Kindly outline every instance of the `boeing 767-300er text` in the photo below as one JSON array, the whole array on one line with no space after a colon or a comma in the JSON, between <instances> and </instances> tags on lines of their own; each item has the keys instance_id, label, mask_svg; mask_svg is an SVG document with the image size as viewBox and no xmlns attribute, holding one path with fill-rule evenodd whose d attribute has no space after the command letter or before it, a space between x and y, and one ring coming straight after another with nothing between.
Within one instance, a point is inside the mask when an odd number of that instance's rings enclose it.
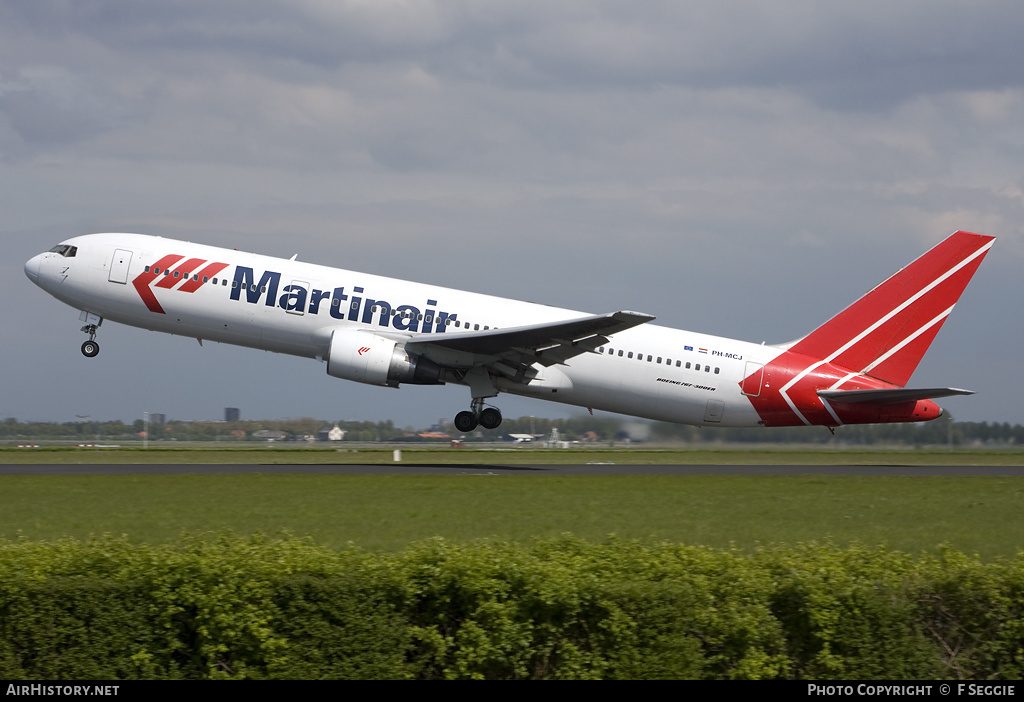
<instances>
[{"instance_id":1,"label":"boeing 767-300er text","mask_svg":"<svg viewBox=\"0 0 1024 702\"><path fill-rule=\"evenodd\" d=\"M652 325L652 315L627 310L595 315L329 267L145 235L117 233L92 234L69 239L25 263L27 277L57 299L80 310L89 339L81 346L86 357L97 356L96 332L104 319L162 332L323 360L330 376L376 385L460 383L470 388L470 409L457 414L454 425L462 432L499 426L501 412L484 401L504 392L659 420L704 426L838 425L931 420L942 414L934 398L971 393L954 388L907 388L909 378L993 243L993 238L959 230L800 340L782 345L757 344Z\"/></svg>"}]
</instances>

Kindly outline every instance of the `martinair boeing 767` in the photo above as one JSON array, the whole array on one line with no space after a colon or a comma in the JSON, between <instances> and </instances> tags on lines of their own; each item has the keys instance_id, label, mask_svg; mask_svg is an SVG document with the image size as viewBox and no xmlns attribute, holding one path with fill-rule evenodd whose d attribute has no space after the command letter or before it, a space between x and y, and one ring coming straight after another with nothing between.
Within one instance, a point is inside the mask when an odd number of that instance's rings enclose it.
<instances>
[{"instance_id":1,"label":"martinair boeing 767","mask_svg":"<svg viewBox=\"0 0 1024 702\"><path fill-rule=\"evenodd\" d=\"M757 344L652 325L652 315L630 311L590 314L312 264L140 234L106 233L72 237L25 263L26 276L57 299L81 311L87 358L98 355L97 332L104 319L168 333L322 360L330 376L379 386L461 384L470 388L470 409L458 413L454 422L460 433L501 424L500 410L484 402L503 392L653 419L702 426L775 426L913 422L935 419L943 412L932 399L971 392L954 388L910 388L906 384L995 239L959 230L800 340L780 345Z\"/></svg>"}]
</instances>

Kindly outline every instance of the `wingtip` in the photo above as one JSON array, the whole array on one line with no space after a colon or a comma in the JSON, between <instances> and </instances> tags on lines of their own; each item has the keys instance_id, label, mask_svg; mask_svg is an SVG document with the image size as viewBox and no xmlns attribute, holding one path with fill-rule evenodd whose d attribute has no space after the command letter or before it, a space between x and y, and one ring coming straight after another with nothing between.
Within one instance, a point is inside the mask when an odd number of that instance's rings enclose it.
<instances>
[{"instance_id":1,"label":"wingtip","mask_svg":"<svg viewBox=\"0 0 1024 702\"><path fill-rule=\"evenodd\" d=\"M655 315L629 310L622 310L613 314L636 319L642 319L646 321L650 321L656 319Z\"/></svg>"}]
</instances>

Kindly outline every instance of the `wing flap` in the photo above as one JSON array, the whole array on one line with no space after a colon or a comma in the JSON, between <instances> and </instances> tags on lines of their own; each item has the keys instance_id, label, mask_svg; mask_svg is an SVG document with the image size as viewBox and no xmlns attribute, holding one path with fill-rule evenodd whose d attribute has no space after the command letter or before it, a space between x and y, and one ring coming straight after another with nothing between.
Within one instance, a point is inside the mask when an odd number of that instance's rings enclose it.
<instances>
[{"instance_id":1,"label":"wing flap","mask_svg":"<svg viewBox=\"0 0 1024 702\"><path fill-rule=\"evenodd\" d=\"M611 313L512 328L467 332L447 332L443 334L418 334L410 338L404 347L411 352L422 354L443 365L454 366L492 365L500 362L521 372L536 363L546 366L562 364L574 356L593 351L609 341L608 336L653 320L654 316L630 311L619 311Z\"/></svg>"},{"instance_id":2,"label":"wing flap","mask_svg":"<svg viewBox=\"0 0 1024 702\"><path fill-rule=\"evenodd\" d=\"M407 344L407 348L426 345L453 350L485 355L498 355L515 347L523 349L538 350L549 346L563 345L567 341L574 342L598 334L612 334L654 320L653 316L631 311L621 311L613 313L511 328L466 332L447 332L442 335L432 334L418 334L412 337Z\"/></svg>"}]
</instances>

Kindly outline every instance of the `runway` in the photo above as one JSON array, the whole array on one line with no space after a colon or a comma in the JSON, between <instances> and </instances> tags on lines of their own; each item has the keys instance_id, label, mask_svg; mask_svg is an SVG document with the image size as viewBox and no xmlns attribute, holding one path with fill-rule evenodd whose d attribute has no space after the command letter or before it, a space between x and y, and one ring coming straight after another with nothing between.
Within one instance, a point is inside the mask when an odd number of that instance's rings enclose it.
<instances>
[{"instance_id":1,"label":"runway","mask_svg":"<svg viewBox=\"0 0 1024 702\"><path fill-rule=\"evenodd\" d=\"M852 465L664 465L599 463L558 465L554 464L420 464L412 463L320 465L312 464L6 464L0 465L0 475L127 475L302 474L373 475L530 475L536 476L611 475L740 475L755 476L778 475L914 476L961 476L1024 477L1024 466L968 466Z\"/></svg>"}]
</instances>

